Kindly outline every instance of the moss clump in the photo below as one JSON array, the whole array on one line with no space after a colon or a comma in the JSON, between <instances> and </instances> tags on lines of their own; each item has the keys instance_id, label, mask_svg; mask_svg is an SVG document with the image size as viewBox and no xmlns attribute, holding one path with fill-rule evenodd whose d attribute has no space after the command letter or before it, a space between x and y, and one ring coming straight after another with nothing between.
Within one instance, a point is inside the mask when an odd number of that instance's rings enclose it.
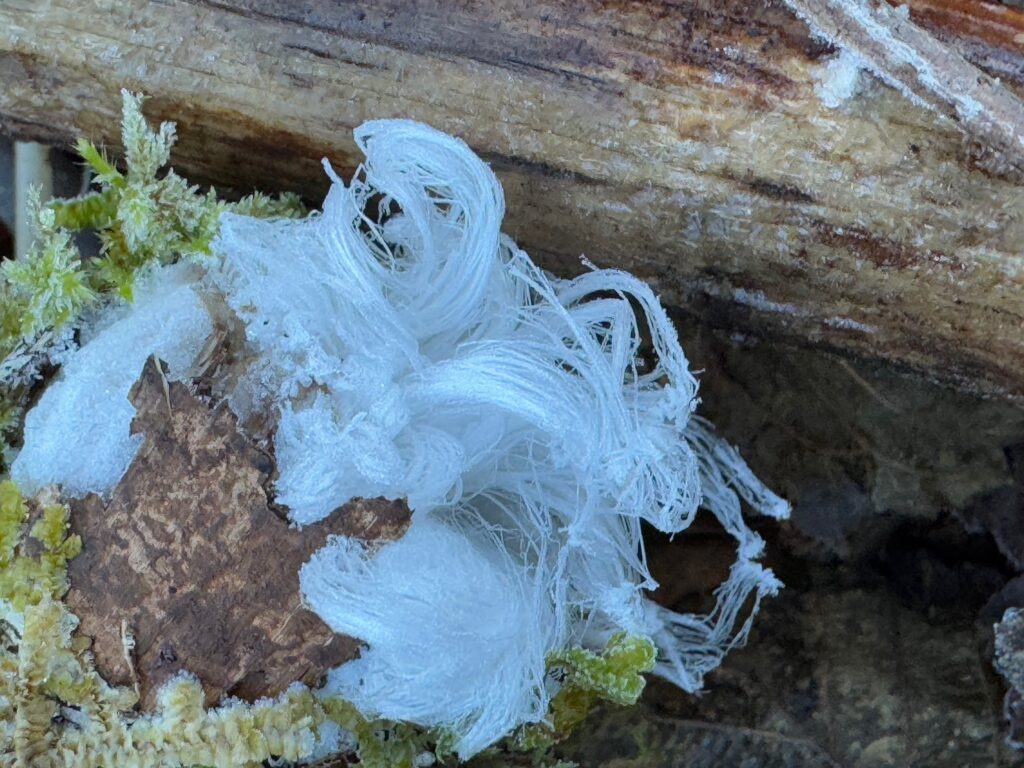
<instances>
[{"instance_id":1,"label":"moss clump","mask_svg":"<svg viewBox=\"0 0 1024 768\"><path fill-rule=\"evenodd\" d=\"M10 480L0 482L0 568L7 570L15 555L15 550L20 542L21 530L28 514L28 508L16 485Z\"/></svg>"},{"instance_id":2,"label":"moss clump","mask_svg":"<svg viewBox=\"0 0 1024 768\"><path fill-rule=\"evenodd\" d=\"M24 553L23 530L29 515L29 507L11 480L0 482L0 603L5 607L8 623L17 624L16 618L22 615L28 607L37 605L46 600L60 600L68 589L66 573L67 562L78 554L81 548L81 539L76 535L68 535L68 508L59 504L46 505L28 535L37 543L38 555L30 556Z\"/></svg>"},{"instance_id":3,"label":"moss clump","mask_svg":"<svg viewBox=\"0 0 1024 768\"><path fill-rule=\"evenodd\" d=\"M36 223L37 236L26 257L5 262L3 268L10 305L5 316L7 330L30 338L43 329L59 327L78 314L95 296L88 284L89 278L68 231L57 227L55 211L50 207L42 207L34 193L28 205Z\"/></svg>"},{"instance_id":4,"label":"moss clump","mask_svg":"<svg viewBox=\"0 0 1024 768\"><path fill-rule=\"evenodd\" d=\"M353 735L356 742L360 765L366 768L415 768L420 765L438 765L450 761L453 755L451 747L452 739L438 733L405 723L379 719L367 720L353 704L338 697L324 697L323 704L327 717Z\"/></svg>"},{"instance_id":5,"label":"moss clump","mask_svg":"<svg viewBox=\"0 0 1024 768\"><path fill-rule=\"evenodd\" d=\"M514 740L516 747L523 750L544 750L568 736L587 716L597 702L606 701L620 705L631 705L636 703L645 686L644 674L654 670L657 649L649 637L621 633L614 636L600 654L578 647L552 654L547 661L550 673L562 681L560 689L551 700L548 722L521 727Z\"/></svg>"},{"instance_id":6,"label":"moss clump","mask_svg":"<svg viewBox=\"0 0 1024 768\"><path fill-rule=\"evenodd\" d=\"M113 766L132 768L200 765L233 768L258 765L271 758L298 760L312 753L318 729L327 717L319 701L310 689L297 684L277 698L249 704L234 702L206 711L200 682L182 674L162 688L156 712L144 714L134 712L137 696L131 688L109 686L94 669L86 640L73 636L77 621L60 600L67 590L66 563L80 551L80 538L68 534L68 510L59 504L41 506L25 500L11 481L0 482L0 602L4 609L4 637L0 657L0 764L27 768Z\"/></svg>"},{"instance_id":7,"label":"moss clump","mask_svg":"<svg viewBox=\"0 0 1024 768\"><path fill-rule=\"evenodd\" d=\"M236 202L221 201L214 190L202 191L171 170L165 171L175 139L175 126L167 122L153 130L143 118L141 97L123 90L122 140L125 150L123 173L93 143L81 138L75 147L94 175L96 190L79 198L43 203L33 197L30 213L35 223L35 242L22 258L5 262L0 270L0 469L8 463L10 446L16 443L24 401L41 365L68 339L59 332L73 325L88 307L105 299L131 300L136 278L145 266L155 262L167 264L182 258L208 256L221 213L228 211L265 218L302 216L307 212L295 195L287 194L274 198L257 193ZM75 244L73 231L93 229L100 240L100 257L83 259Z\"/></svg>"},{"instance_id":8,"label":"moss clump","mask_svg":"<svg viewBox=\"0 0 1024 768\"><path fill-rule=\"evenodd\" d=\"M76 199L56 201L50 205L57 226L73 230L88 228L96 230L101 242L101 258L89 265L87 271L89 286L98 293L113 292L126 299L131 299L135 278L141 268L154 261L167 263L183 256L208 255L221 213L228 211L263 217L289 217L305 215L306 211L296 196L287 194L275 199L258 193L233 203L219 200L215 190L201 191L171 170L161 174L161 170L168 164L175 139L175 125L165 122L155 130L150 128L142 115L142 97L123 91L122 140L125 151L125 173L120 172L95 145L84 139L79 140L76 149L94 173L99 190Z\"/></svg>"}]
</instances>

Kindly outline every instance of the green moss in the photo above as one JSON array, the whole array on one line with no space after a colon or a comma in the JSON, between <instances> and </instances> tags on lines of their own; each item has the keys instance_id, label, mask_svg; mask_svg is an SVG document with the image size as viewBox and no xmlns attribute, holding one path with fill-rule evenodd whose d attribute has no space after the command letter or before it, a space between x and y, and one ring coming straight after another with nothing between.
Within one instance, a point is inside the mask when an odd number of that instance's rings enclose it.
<instances>
[{"instance_id":1,"label":"green moss","mask_svg":"<svg viewBox=\"0 0 1024 768\"><path fill-rule=\"evenodd\" d=\"M203 192L170 169L166 170L175 141L175 126L169 122L152 129L143 117L141 96L123 91L121 140L125 150L123 172L86 138L76 142L77 151L93 173L96 190L80 197L41 204L34 197L30 211L35 221L35 242L23 257L5 262L0 272L0 472L6 466L12 445L17 444L21 416L33 371L46 352L47 334L76 321L87 307L105 298L131 300L139 272L151 263L169 264L182 258L208 256L221 214L226 211L267 218L304 216L307 212L298 197L288 193L275 198L257 193L236 202L221 201L213 188ZM92 229L101 242L99 258L83 259L74 243L73 231Z\"/></svg>"},{"instance_id":2,"label":"green moss","mask_svg":"<svg viewBox=\"0 0 1024 768\"><path fill-rule=\"evenodd\" d=\"M623 706L635 704L645 686L644 674L653 671L656 659L656 647L649 637L621 633L614 636L600 654L578 647L551 654L548 659L548 668L563 680L559 690L552 699L547 722L525 726L517 732L514 742L519 749L543 751L569 735L587 716L597 702L606 701Z\"/></svg>"},{"instance_id":3,"label":"green moss","mask_svg":"<svg viewBox=\"0 0 1024 768\"><path fill-rule=\"evenodd\" d=\"M620 633L612 638L602 653L598 655L578 647L554 654L549 659L549 664L561 665L568 671L570 686L592 691L602 699L621 705L634 705L645 687L644 673L653 671L656 659L656 649L652 640L647 637Z\"/></svg>"},{"instance_id":4,"label":"green moss","mask_svg":"<svg viewBox=\"0 0 1024 768\"><path fill-rule=\"evenodd\" d=\"M3 262L3 274L9 287L8 291L21 313L20 318L9 318L7 323L24 337L31 337L44 328L59 327L78 314L94 297L92 290L86 285L87 277L80 258L68 232L56 226L54 210L40 206L37 198L33 196L29 206L36 222L37 238L25 258Z\"/></svg>"},{"instance_id":5,"label":"green moss","mask_svg":"<svg viewBox=\"0 0 1024 768\"><path fill-rule=\"evenodd\" d=\"M168 263L184 256L207 255L216 232L220 214L227 210L262 217L302 216L306 211L295 196L288 195L275 199L262 195L253 195L233 204L220 200L214 190L202 191L171 170L161 172L169 162L175 139L175 125L164 122L155 130L143 118L141 97L124 91L122 114L122 140L125 150L125 172L121 172L91 143L83 139L77 143L78 152L93 171L99 190L84 197L52 204L59 226L71 229L94 228L100 237L102 257L89 268L90 287L99 292L113 292L127 299L131 298L135 279L140 269L150 262Z\"/></svg>"},{"instance_id":6,"label":"green moss","mask_svg":"<svg viewBox=\"0 0 1024 768\"><path fill-rule=\"evenodd\" d=\"M12 561L15 555L15 550L21 539L21 530L28 513L28 509L22 496L14 482L7 480L0 483L0 569L6 569Z\"/></svg>"},{"instance_id":7,"label":"green moss","mask_svg":"<svg viewBox=\"0 0 1024 768\"><path fill-rule=\"evenodd\" d=\"M93 192L74 199L51 201L48 205L54 212L56 222L58 226L73 230L92 229L103 230L112 226L116 218L119 199L118 189L109 188L101 192ZM82 139L81 143L95 150L90 144Z\"/></svg>"},{"instance_id":8,"label":"green moss","mask_svg":"<svg viewBox=\"0 0 1024 768\"><path fill-rule=\"evenodd\" d=\"M435 765L450 761L453 755L453 740L450 734L434 732L410 724L380 719L368 721L353 704L338 697L329 697L322 700L326 717L354 735L358 745L357 750L361 766L368 768L413 768L418 757L425 754L432 756Z\"/></svg>"},{"instance_id":9,"label":"green moss","mask_svg":"<svg viewBox=\"0 0 1024 768\"><path fill-rule=\"evenodd\" d=\"M81 551L81 539L76 535L68 535L69 513L67 507L57 504L46 506L28 534L40 545L38 555L30 555L23 552L23 529L29 514L29 508L14 483L8 480L0 483L0 602L9 610L21 615L29 606L36 605L47 599L60 600L67 590L67 563Z\"/></svg>"}]
</instances>

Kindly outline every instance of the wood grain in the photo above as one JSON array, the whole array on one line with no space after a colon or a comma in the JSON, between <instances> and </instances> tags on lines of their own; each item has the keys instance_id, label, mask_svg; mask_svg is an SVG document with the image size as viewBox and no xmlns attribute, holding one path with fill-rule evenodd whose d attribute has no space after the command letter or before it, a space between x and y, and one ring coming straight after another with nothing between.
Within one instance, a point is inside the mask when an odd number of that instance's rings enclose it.
<instances>
[{"instance_id":1,"label":"wood grain","mask_svg":"<svg viewBox=\"0 0 1024 768\"><path fill-rule=\"evenodd\" d=\"M148 92L152 117L177 120L181 139L174 163L195 177L242 189L298 189L316 201L327 185L317 161L324 155L346 172L358 162L350 129L368 118L401 116L419 119L461 136L494 167L506 187L508 229L542 264L563 273L578 271L580 253L601 265L628 268L650 281L665 299L739 331L880 359L982 392L1024 397L1024 188L1018 171L952 121L867 78L860 95L836 110L825 107L815 93L816 78L833 53L781 4L764 0L535 1L509 0L347 2L263 0L3 0L0 4L0 126L19 135L64 143L80 133L115 144L120 86ZM1024 15L1016 8L966 0L911 0L911 18L1017 94L1024 83Z\"/></svg>"}]
</instances>

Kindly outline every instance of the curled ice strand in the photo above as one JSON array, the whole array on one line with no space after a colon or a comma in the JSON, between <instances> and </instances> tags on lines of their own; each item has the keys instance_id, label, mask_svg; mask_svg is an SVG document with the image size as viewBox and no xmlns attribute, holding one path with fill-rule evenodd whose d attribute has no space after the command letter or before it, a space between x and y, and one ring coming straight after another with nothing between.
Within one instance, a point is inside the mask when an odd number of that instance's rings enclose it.
<instances>
[{"instance_id":1,"label":"curled ice strand","mask_svg":"<svg viewBox=\"0 0 1024 768\"><path fill-rule=\"evenodd\" d=\"M775 493L757 478L740 455L737 449L715 434L713 426L703 417L696 416L691 420L687 434L687 440L696 445L699 455L707 456L707 462L717 468L719 478L738 494L759 514L778 519L786 519L790 513L790 504Z\"/></svg>"},{"instance_id":2,"label":"curled ice strand","mask_svg":"<svg viewBox=\"0 0 1024 768\"><path fill-rule=\"evenodd\" d=\"M754 562L742 560L734 564L726 581L716 592L716 606L710 614L703 616L676 613L648 601L648 615L651 622L651 632L659 652L655 673L689 692L695 692L701 689L705 675L719 666L724 656L731 650L745 644L762 597L775 595L782 584L771 571ZM741 611L748 598L752 598L752 605L737 630L736 626Z\"/></svg>"}]
</instances>

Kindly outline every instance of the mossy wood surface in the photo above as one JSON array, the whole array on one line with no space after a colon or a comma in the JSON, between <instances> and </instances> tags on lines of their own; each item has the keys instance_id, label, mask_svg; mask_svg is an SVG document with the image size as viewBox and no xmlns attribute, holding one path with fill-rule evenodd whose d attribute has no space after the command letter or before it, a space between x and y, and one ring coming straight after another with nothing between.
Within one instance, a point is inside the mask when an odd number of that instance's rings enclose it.
<instances>
[{"instance_id":1,"label":"mossy wood surface","mask_svg":"<svg viewBox=\"0 0 1024 768\"><path fill-rule=\"evenodd\" d=\"M109 683L131 685L137 680L144 706L153 706L159 685L183 670L201 678L208 706L226 694L249 700L280 693L297 679L314 685L325 671L354 657L358 642L333 633L316 615L303 607L297 581L300 567L331 533L374 540L399 538L409 520L404 503L356 500L322 523L295 531L269 507L266 489L273 469L272 459L241 435L226 403L212 408L181 383L167 381L152 357L132 393L137 414L132 427L145 438L141 449L106 505L94 495L74 504L71 528L83 538L83 550L69 568L70 589L65 603L81 619L80 631L92 639L97 669ZM134 652L126 654L122 634L134 636Z\"/></svg>"},{"instance_id":2,"label":"mossy wood surface","mask_svg":"<svg viewBox=\"0 0 1024 768\"><path fill-rule=\"evenodd\" d=\"M0 126L20 136L65 143L82 134L117 143L117 89L123 86L149 93L151 117L177 119L181 138L173 162L186 173L240 189L298 189L316 199L328 182L317 162L325 154L344 172L355 160L350 128L369 118L408 115L463 137L499 171L508 197L507 229L532 253L561 271L576 270L581 252L600 265L621 265L650 280L667 300L700 308L732 326L889 360L983 391L1024 395L1024 297L1019 290L1024 206L1018 159L992 154L953 123L869 79L859 95L836 110L825 107L814 91L816 74L834 54L780 3L763 0L682 0L678 2L359 2L251 0L88 0L84 2L7 0L0 4ZM1024 84L1024 13L1012 7L962 0L911 0L911 18L1013 91Z\"/></svg>"}]
</instances>

